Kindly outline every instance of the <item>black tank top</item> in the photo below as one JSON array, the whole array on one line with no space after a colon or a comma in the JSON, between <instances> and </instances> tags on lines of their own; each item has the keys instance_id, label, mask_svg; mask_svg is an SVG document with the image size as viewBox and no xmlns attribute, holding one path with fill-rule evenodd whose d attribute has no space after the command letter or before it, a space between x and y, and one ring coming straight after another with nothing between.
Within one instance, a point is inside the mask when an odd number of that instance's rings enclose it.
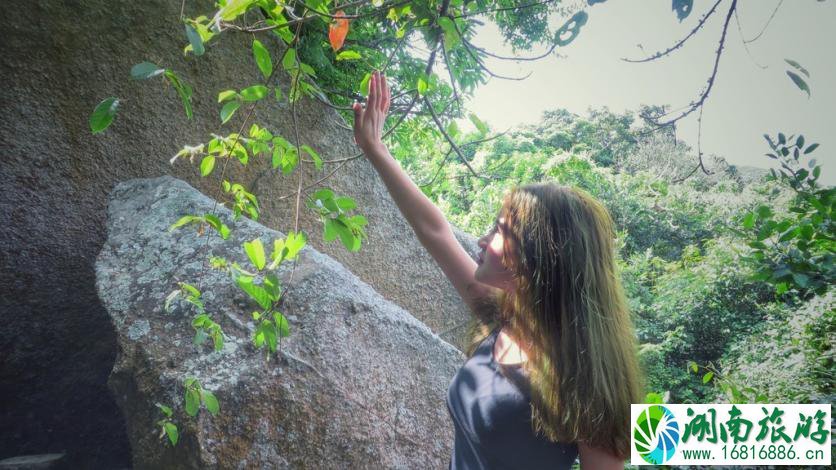
<instances>
[{"instance_id":1,"label":"black tank top","mask_svg":"<svg viewBox=\"0 0 836 470\"><path fill-rule=\"evenodd\" d=\"M455 470L486 469L570 469L579 454L576 443L554 443L541 436L535 435L531 428L530 387L528 376L522 364L508 365L497 363L493 357L493 350L500 328L496 328L478 347L471 358L461 367L448 388L447 405L455 427L455 442L449 468Z\"/></svg>"}]
</instances>

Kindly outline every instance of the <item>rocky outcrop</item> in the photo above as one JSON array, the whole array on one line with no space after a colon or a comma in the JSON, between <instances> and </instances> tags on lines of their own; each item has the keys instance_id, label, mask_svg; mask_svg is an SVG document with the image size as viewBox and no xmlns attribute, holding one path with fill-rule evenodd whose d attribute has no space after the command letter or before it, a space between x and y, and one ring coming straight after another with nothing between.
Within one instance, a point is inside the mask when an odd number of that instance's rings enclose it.
<instances>
[{"instance_id":1,"label":"rocky outcrop","mask_svg":"<svg viewBox=\"0 0 836 470\"><path fill-rule=\"evenodd\" d=\"M61 451L75 468L117 468L129 463L129 450L118 409L109 397L105 383L116 353L116 340L105 310L97 298L93 265L105 238L106 196L119 181L173 175L212 197L217 197L218 175L200 179L195 167L182 160L172 167L168 161L182 146L206 142L212 132L224 134L237 131L246 113L240 111L227 125L219 125L217 91L251 85L262 78L251 56L251 35L229 32L212 43L202 57L183 56L186 41L180 16L181 2L109 0L13 0L3 3L0 101L5 115L0 121L2 195L0 205L3 234L0 240L0 320L3 324L0 352L0 458ZM339 261L388 300L400 305L436 332L451 344L462 346L459 325L468 318L466 306L412 233L369 163L363 157L346 163L325 183L337 193L353 197L369 220L369 238L360 254L350 253L337 243L322 243L322 226L316 216L303 208L299 223L313 247ZM296 108L301 143L310 145L326 160L350 157L358 150L337 113L314 100L302 99ZM293 226L295 199L279 197L295 193L298 176L267 172L253 189L262 204L261 223L280 230ZM194 119L187 120L175 91L158 80L136 81L129 78L132 65L147 60L172 69L193 87ZM276 135L294 136L289 105L273 101L258 105L253 118ZM123 99L114 124L102 134L91 135L87 120L96 104L109 95ZM252 161L250 166L229 165L225 177L250 187L269 166L266 161ZM192 17L212 11L214 1L185 2L185 14ZM306 165L303 182L308 185L335 168L327 163L321 173ZM279 41L268 33L260 38L276 58L281 51ZM460 235L465 246L473 247L472 237ZM287 92L288 80L281 75L281 87Z\"/></svg>"},{"instance_id":2,"label":"rocky outcrop","mask_svg":"<svg viewBox=\"0 0 836 470\"><path fill-rule=\"evenodd\" d=\"M214 203L184 182L170 177L131 180L114 187L108 207L108 237L96 261L97 289L118 334L118 356L108 383L125 417L135 468L442 468L449 462L453 437L445 401L447 386L465 357L400 306L388 301L335 260L307 246L301 252L291 278L292 263L283 263L276 272L286 290L280 309L289 320L291 333L270 360L252 344L252 311L259 308L223 271L213 270L205 260L212 254L247 267L251 264L240 244L259 237L267 247L284 235L244 218L232 223L230 211L220 206L217 213L233 230L226 242L213 232L200 235L192 226L168 232L168 227L183 215L209 213ZM205 308L222 327L226 338L221 352L193 345L192 305L175 301L167 312L163 307L167 294L177 288L177 281L200 285ZM220 399L220 413L214 418L205 409L192 419L183 410L183 380L192 376ZM175 447L159 439L155 422L162 417L155 402L172 405L181 440Z\"/></svg>"}]
</instances>

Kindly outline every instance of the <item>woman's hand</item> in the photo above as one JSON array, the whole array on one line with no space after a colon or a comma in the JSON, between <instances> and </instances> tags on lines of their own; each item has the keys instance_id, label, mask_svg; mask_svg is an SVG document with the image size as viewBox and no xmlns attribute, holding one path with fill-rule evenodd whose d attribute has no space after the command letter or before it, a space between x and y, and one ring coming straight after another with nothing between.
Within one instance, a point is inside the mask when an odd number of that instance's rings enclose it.
<instances>
[{"instance_id":1,"label":"woman's hand","mask_svg":"<svg viewBox=\"0 0 836 470\"><path fill-rule=\"evenodd\" d=\"M369 83L369 93L367 103L365 107L356 101L353 105L354 117L354 137L357 144L368 158L374 158L384 147L381 138L383 127L390 103L390 93L384 76L377 71L372 74Z\"/></svg>"}]
</instances>

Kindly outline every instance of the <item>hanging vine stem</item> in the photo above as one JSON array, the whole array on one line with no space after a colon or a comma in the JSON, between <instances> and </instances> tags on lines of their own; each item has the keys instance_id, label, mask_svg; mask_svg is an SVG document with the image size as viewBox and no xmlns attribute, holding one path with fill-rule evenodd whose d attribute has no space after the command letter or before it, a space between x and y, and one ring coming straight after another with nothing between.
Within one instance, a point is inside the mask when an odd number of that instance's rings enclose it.
<instances>
[{"instance_id":1,"label":"hanging vine stem","mask_svg":"<svg viewBox=\"0 0 836 470\"><path fill-rule=\"evenodd\" d=\"M741 41L748 56L753 63L757 66L763 70L769 67L766 65L762 65L756 61L752 55L747 43L744 39L743 33L739 18L737 8L734 13L735 20Z\"/></svg>"},{"instance_id":2,"label":"hanging vine stem","mask_svg":"<svg viewBox=\"0 0 836 470\"><path fill-rule=\"evenodd\" d=\"M706 169L703 162L703 154L701 150L701 135L702 119L704 106L700 106L700 111L698 119L698 128L697 149L698 163L693 170L683 177L672 181L675 185L684 181L693 175L698 169L702 169L703 173L707 175L714 174Z\"/></svg>"},{"instance_id":3,"label":"hanging vine stem","mask_svg":"<svg viewBox=\"0 0 836 470\"><path fill-rule=\"evenodd\" d=\"M417 184L420 187L424 187L432 185L436 180L441 171L445 165L449 156L453 151L453 147L450 147L445 154L445 156L439 166L436 170L435 174L429 182ZM498 138L507 133L506 131L487 138L481 139L468 142L462 145L463 146L473 145L490 141Z\"/></svg>"},{"instance_id":4,"label":"hanging vine stem","mask_svg":"<svg viewBox=\"0 0 836 470\"><path fill-rule=\"evenodd\" d=\"M784 0L779 0L779 1L769 18L761 30L756 36L749 40L743 39L743 43L746 44L751 43L759 39L766 30L770 23L771 23L777 12L782 5Z\"/></svg>"}]
</instances>

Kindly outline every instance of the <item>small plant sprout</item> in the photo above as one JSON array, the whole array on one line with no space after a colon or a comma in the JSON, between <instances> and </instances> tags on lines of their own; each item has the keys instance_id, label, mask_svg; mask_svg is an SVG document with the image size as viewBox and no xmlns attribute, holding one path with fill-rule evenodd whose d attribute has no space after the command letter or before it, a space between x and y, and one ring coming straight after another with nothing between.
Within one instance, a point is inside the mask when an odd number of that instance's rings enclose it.
<instances>
[{"instance_id":1,"label":"small plant sprout","mask_svg":"<svg viewBox=\"0 0 836 470\"><path fill-rule=\"evenodd\" d=\"M156 422L160 429L159 439L163 439L166 435L173 446L176 446L179 439L179 434L177 426L172 421L172 417L173 413L171 408L156 402L156 406L161 410L164 415L164 417Z\"/></svg>"},{"instance_id":2,"label":"small plant sprout","mask_svg":"<svg viewBox=\"0 0 836 470\"><path fill-rule=\"evenodd\" d=\"M219 412L219 404L217 399L213 393L207 390L203 389L199 381L193 377L189 377L184 382L185 394L184 396L186 413L192 417L196 416L202 403L213 416L217 416Z\"/></svg>"}]
</instances>

